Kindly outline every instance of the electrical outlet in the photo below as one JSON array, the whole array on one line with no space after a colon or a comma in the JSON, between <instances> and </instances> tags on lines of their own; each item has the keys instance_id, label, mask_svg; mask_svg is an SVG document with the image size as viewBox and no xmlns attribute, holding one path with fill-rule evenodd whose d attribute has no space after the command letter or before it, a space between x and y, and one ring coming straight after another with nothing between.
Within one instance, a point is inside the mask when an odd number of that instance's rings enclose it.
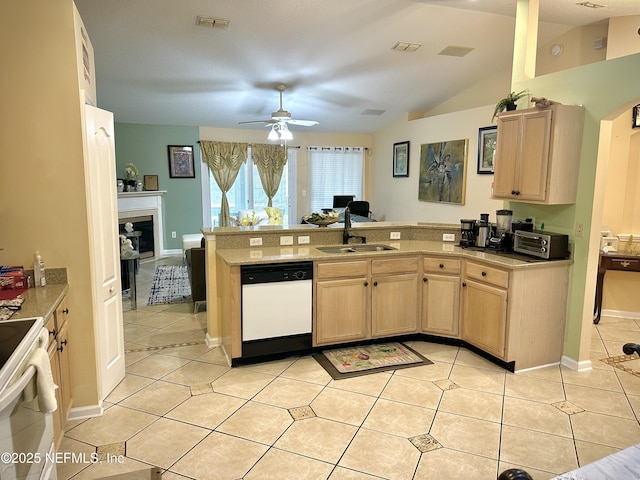
<instances>
[{"instance_id":1,"label":"electrical outlet","mask_svg":"<svg viewBox=\"0 0 640 480\"><path fill-rule=\"evenodd\" d=\"M281 236L280 239L280 245L293 245L293 236Z\"/></svg>"},{"instance_id":2,"label":"electrical outlet","mask_svg":"<svg viewBox=\"0 0 640 480\"><path fill-rule=\"evenodd\" d=\"M309 244L310 242L310 237L308 236L298 236L298 240L297 238L298 244Z\"/></svg>"},{"instance_id":3,"label":"electrical outlet","mask_svg":"<svg viewBox=\"0 0 640 480\"><path fill-rule=\"evenodd\" d=\"M390 240L400 240L401 238L401 232L390 232Z\"/></svg>"},{"instance_id":4,"label":"electrical outlet","mask_svg":"<svg viewBox=\"0 0 640 480\"><path fill-rule=\"evenodd\" d=\"M581 223L576 223L575 228L575 233L576 237L583 237L583 224Z\"/></svg>"},{"instance_id":5,"label":"electrical outlet","mask_svg":"<svg viewBox=\"0 0 640 480\"><path fill-rule=\"evenodd\" d=\"M441 240L451 242L455 241L455 234L450 234L444 233Z\"/></svg>"},{"instance_id":6,"label":"electrical outlet","mask_svg":"<svg viewBox=\"0 0 640 480\"><path fill-rule=\"evenodd\" d=\"M171 233L171 237L174 238L178 237L177 236L177 235L176 231L172 231Z\"/></svg>"},{"instance_id":7,"label":"electrical outlet","mask_svg":"<svg viewBox=\"0 0 640 480\"><path fill-rule=\"evenodd\" d=\"M261 246L262 244L262 238L260 237L253 237L255 238L250 238L250 246Z\"/></svg>"}]
</instances>

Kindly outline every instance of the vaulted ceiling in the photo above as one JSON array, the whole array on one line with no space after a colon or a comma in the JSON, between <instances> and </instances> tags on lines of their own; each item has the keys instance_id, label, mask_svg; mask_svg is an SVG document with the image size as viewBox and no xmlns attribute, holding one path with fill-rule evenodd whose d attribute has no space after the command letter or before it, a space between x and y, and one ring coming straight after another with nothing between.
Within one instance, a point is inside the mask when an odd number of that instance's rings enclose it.
<instances>
[{"instance_id":1,"label":"vaulted ceiling","mask_svg":"<svg viewBox=\"0 0 640 480\"><path fill-rule=\"evenodd\" d=\"M260 124L238 126L241 121L267 119L280 105L276 86L284 83L283 107L299 119L317 120L320 124L313 127L292 126L293 131L305 128L319 132L373 133L408 112L426 112L477 82L500 71L510 76L515 22L516 0L98 0L75 0L95 49L98 106L113 111L117 122L261 129ZM576 26L590 24L613 16L640 14L640 3L636 0L606 0L607 7L587 8L576 4L578 0L540 0L540 42L546 42ZM227 29L195 25L198 16L230 21ZM414 52L392 50L398 42L416 43L421 46ZM465 56L445 55L447 46L471 49ZM486 105L498 99L487 99Z\"/></svg>"}]
</instances>

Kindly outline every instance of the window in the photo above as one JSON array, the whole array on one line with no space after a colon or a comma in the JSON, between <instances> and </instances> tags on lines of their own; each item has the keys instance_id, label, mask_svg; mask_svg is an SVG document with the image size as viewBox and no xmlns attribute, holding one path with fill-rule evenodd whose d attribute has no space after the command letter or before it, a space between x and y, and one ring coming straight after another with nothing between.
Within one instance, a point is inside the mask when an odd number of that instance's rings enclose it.
<instances>
[{"instance_id":1,"label":"window","mask_svg":"<svg viewBox=\"0 0 640 480\"><path fill-rule=\"evenodd\" d=\"M242 165L233 186L227 193L230 215L236 218L240 210L254 210L263 212L268 202L268 198L262 187L258 171L252 161L250 146L247 161ZM283 172L279 188L273 200L273 206L282 209L284 223L297 223L295 219L295 202L296 196L295 169L297 149L289 148L287 164ZM208 190L203 197L209 196L209 225L205 222L205 226L219 226L219 216L221 209L222 194L207 166L203 166L207 173L208 183Z\"/></svg>"},{"instance_id":2,"label":"window","mask_svg":"<svg viewBox=\"0 0 640 480\"><path fill-rule=\"evenodd\" d=\"M310 205L311 211L319 211L323 208L332 208L334 195L355 195L356 199L363 199L364 169L364 147L309 147L309 176Z\"/></svg>"}]
</instances>

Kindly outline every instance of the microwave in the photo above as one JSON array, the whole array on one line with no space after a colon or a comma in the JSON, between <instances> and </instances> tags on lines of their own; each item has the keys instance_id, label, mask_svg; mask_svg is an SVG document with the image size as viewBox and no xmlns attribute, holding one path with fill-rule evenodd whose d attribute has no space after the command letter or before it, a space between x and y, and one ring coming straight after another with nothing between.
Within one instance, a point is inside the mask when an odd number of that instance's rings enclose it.
<instances>
[{"instance_id":1,"label":"microwave","mask_svg":"<svg viewBox=\"0 0 640 480\"><path fill-rule=\"evenodd\" d=\"M534 230L530 231L516 230L514 234L514 244L513 251L530 255L547 260L554 259L560 259L569 257L568 244L568 235L549 232L548 231Z\"/></svg>"}]
</instances>

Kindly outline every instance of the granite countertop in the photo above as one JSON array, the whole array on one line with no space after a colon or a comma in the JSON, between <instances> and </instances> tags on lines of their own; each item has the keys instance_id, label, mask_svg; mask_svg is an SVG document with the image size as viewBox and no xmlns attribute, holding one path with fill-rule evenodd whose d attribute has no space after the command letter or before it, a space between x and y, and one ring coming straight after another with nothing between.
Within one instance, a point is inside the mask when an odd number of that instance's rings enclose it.
<instances>
[{"instance_id":1,"label":"granite countertop","mask_svg":"<svg viewBox=\"0 0 640 480\"><path fill-rule=\"evenodd\" d=\"M324 245L303 245L272 247L260 247L217 250L217 255L229 265L240 265L305 261L345 260L366 257L388 257L400 255L417 254L452 256L477 260L512 269L531 268L545 268L551 266L571 264L573 260L561 260L547 261L525 256L518 254L506 254L483 250L462 249L458 244L447 242L419 240L404 240L396 242L390 241L373 243L389 245L396 248L395 250L354 252L346 253L326 253L316 248Z\"/></svg>"},{"instance_id":2,"label":"granite countertop","mask_svg":"<svg viewBox=\"0 0 640 480\"><path fill-rule=\"evenodd\" d=\"M13 314L9 320L13 320L36 317L43 317L45 320L54 313L56 307L68 291L68 284L50 284L41 288L30 288L21 295L25 299L20 310Z\"/></svg>"}]
</instances>

